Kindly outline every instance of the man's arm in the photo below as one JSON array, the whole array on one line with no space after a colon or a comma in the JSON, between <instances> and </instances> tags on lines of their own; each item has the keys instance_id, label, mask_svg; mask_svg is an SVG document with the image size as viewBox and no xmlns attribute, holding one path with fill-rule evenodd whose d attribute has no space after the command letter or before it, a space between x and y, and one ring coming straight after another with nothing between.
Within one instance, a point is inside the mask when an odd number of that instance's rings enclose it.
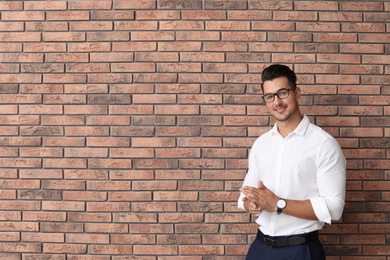
<instances>
[{"instance_id":1,"label":"man's arm","mask_svg":"<svg viewBox=\"0 0 390 260\"><path fill-rule=\"evenodd\" d=\"M243 200L245 209L251 213L251 205L255 205L259 208L265 211L270 212L277 212L277 207L276 203L280 198L276 195L264 185L262 181L258 181L258 188L246 186L241 189L241 192L245 195L246 200ZM287 204L282 213L288 215L304 219L313 220L318 220L318 219L314 211L310 200L295 200L285 199Z\"/></svg>"}]
</instances>

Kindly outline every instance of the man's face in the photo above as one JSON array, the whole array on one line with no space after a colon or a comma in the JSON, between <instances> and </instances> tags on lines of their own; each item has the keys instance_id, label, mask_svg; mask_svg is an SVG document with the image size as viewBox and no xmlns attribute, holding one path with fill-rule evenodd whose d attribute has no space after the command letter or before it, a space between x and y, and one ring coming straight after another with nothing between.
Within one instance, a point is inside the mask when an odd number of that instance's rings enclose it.
<instances>
[{"instance_id":1,"label":"man's face","mask_svg":"<svg viewBox=\"0 0 390 260\"><path fill-rule=\"evenodd\" d=\"M299 109L298 101L300 97L300 89L297 87L294 91L290 90L287 97L282 99L275 95L273 101L266 104L270 113L277 121L284 122L289 120L293 115L300 114ZM270 81L265 81L263 84L264 94L272 93L272 94L276 93L279 89L291 89L291 87L288 83L287 77L280 77Z\"/></svg>"}]
</instances>

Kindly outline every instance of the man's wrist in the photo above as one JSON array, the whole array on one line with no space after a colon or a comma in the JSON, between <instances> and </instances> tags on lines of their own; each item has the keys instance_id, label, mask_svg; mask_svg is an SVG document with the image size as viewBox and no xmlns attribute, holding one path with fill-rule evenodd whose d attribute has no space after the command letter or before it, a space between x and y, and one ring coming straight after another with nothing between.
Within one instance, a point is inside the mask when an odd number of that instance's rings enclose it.
<instances>
[{"instance_id":1,"label":"man's wrist","mask_svg":"<svg viewBox=\"0 0 390 260\"><path fill-rule=\"evenodd\" d=\"M286 208L287 204L286 200L282 198L281 198L277 201L276 205L277 207L277 211L276 211L279 216L283 211Z\"/></svg>"}]
</instances>

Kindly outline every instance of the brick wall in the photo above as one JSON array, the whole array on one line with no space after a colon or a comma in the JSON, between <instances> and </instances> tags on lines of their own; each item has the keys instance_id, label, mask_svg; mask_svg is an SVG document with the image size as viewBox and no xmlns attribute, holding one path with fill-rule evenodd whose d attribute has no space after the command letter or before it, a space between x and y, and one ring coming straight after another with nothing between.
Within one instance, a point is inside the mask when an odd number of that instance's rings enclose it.
<instances>
[{"instance_id":1,"label":"brick wall","mask_svg":"<svg viewBox=\"0 0 390 260\"><path fill-rule=\"evenodd\" d=\"M302 110L315 122L338 139L348 160L347 202L342 220L324 229L320 234L330 260L386 260L390 254L389 237L390 183L390 140L390 58L390 1L311 1L216 0L140 0L94 1L0 1L0 46L0 259L137 260L243 260L257 226L251 216L236 209L238 190L246 173L248 152L254 140L273 124L260 97L260 71L272 62L288 64L297 72L302 90Z\"/></svg>"}]
</instances>

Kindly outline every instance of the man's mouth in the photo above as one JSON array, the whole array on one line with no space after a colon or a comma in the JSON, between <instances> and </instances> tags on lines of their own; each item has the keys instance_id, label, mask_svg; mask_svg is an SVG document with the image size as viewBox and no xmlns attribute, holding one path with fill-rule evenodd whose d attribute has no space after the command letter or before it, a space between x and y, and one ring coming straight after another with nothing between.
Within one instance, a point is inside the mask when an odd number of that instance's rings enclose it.
<instances>
[{"instance_id":1,"label":"man's mouth","mask_svg":"<svg viewBox=\"0 0 390 260\"><path fill-rule=\"evenodd\" d=\"M276 112L281 113L285 110L285 107L276 107L275 110Z\"/></svg>"}]
</instances>

